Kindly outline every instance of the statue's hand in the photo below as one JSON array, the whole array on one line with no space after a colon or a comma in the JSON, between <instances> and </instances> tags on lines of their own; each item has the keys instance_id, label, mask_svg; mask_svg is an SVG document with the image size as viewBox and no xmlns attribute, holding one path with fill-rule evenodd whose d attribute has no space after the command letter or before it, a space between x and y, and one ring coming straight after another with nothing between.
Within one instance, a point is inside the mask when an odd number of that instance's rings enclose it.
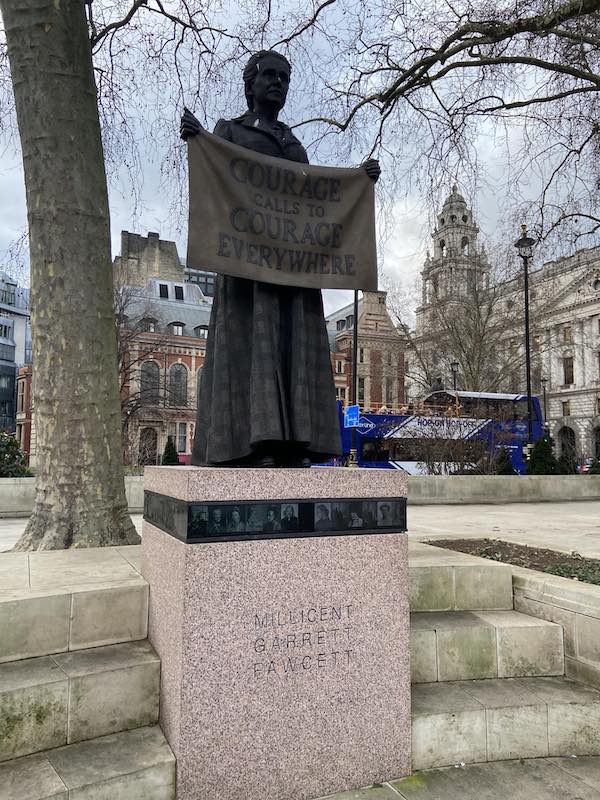
<instances>
[{"instance_id":1,"label":"statue's hand","mask_svg":"<svg viewBox=\"0 0 600 800\"><path fill-rule=\"evenodd\" d=\"M362 164L362 165L370 179L376 183L379 178L381 173L381 169L378 160L374 159L369 159Z\"/></svg>"},{"instance_id":2,"label":"statue's hand","mask_svg":"<svg viewBox=\"0 0 600 800\"><path fill-rule=\"evenodd\" d=\"M184 107L184 112L181 119L180 128L180 136L185 141L189 138L200 133L203 129L197 118L188 109Z\"/></svg>"}]
</instances>

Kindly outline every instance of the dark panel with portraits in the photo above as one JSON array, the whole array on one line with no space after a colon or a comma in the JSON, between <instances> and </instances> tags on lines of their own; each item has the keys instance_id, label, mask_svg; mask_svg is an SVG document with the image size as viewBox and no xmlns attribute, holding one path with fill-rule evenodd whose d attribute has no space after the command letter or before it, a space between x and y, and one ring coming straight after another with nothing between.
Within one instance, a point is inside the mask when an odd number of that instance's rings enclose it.
<instances>
[{"instance_id":1,"label":"dark panel with portraits","mask_svg":"<svg viewBox=\"0 0 600 800\"><path fill-rule=\"evenodd\" d=\"M406 531L406 498L330 499L229 502L186 502L145 491L144 519L164 531L188 543L265 539L388 533L402 533Z\"/></svg>"}]
</instances>

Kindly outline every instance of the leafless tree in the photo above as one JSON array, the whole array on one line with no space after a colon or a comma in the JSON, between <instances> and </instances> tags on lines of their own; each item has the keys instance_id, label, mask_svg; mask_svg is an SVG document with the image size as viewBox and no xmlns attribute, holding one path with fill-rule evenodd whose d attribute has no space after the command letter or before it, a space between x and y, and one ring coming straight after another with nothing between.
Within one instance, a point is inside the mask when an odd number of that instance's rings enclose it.
<instances>
[{"instance_id":1,"label":"leafless tree","mask_svg":"<svg viewBox=\"0 0 600 800\"><path fill-rule=\"evenodd\" d=\"M477 135L504 132L513 164L506 177L523 191L537 169L543 168L536 200L545 209L538 226L542 234L567 221L586 220L585 233L594 233L597 220L599 0L541 0L429 2L385 0L348 7L340 0L291 0L286 4L241 0L234 5L160 0L64 0L54 4L39 0L0 0L6 43L0 46L0 88L8 89L7 56L14 80L2 99L2 125L9 125L14 104L24 164L29 227L38 453L37 501L19 549L117 544L138 540L126 509L121 460L116 342L113 309L105 161L130 174L133 197L142 163L137 145L141 138L155 145L168 175L183 176L185 148L174 146L182 100L187 99L205 122L243 103L239 71L250 50L272 46L289 55L302 79L293 116L305 119L313 151L339 163L377 151L388 162L389 190L411 183L434 198L449 176L478 181ZM181 211L184 181L179 181L173 207ZM303 113L310 103L320 116Z\"/></svg>"}]
</instances>

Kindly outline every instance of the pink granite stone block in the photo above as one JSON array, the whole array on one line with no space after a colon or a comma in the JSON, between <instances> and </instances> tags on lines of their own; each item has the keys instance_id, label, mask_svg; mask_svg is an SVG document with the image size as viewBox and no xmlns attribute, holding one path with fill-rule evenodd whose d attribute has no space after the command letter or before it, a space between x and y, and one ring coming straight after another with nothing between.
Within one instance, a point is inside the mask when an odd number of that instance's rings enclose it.
<instances>
[{"instance_id":1,"label":"pink granite stone block","mask_svg":"<svg viewBox=\"0 0 600 800\"><path fill-rule=\"evenodd\" d=\"M177 800L305 800L410 774L410 701L407 539L405 534L352 535L193 544L183 543L145 521L142 542L142 572L150 584L150 639L161 658L161 725L177 758ZM371 470L170 470L158 468L149 470L147 488L194 501L330 497L357 498L405 495L405 478L389 470L396 480L376 481ZM262 495L250 485L254 472L278 474L261 482ZM313 473L336 472L335 477L312 478ZM203 490L209 472L209 490Z\"/></svg>"}]
</instances>

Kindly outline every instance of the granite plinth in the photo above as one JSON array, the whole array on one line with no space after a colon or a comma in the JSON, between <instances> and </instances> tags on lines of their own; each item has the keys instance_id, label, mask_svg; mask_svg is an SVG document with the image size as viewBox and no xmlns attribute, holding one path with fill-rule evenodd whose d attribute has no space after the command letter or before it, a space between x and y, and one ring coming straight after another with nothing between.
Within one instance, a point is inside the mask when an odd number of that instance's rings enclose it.
<instances>
[{"instance_id":1,"label":"granite plinth","mask_svg":"<svg viewBox=\"0 0 600 800\"><path fill-rule=\"evenodd\" d=\"M404 533L363 535L348 531L348 535L189 544L144 521L142 543L142 573L150 585L149 637L161 660L161 725L177 759L177 800L238 800L305 800L410 774L410 697L407 538ZM146 489L191 501L342 497L405 496L406 482L401 473L380 470L256 470L193 468L182 470L148 469Z\"/></svg>"}]
</instances>

